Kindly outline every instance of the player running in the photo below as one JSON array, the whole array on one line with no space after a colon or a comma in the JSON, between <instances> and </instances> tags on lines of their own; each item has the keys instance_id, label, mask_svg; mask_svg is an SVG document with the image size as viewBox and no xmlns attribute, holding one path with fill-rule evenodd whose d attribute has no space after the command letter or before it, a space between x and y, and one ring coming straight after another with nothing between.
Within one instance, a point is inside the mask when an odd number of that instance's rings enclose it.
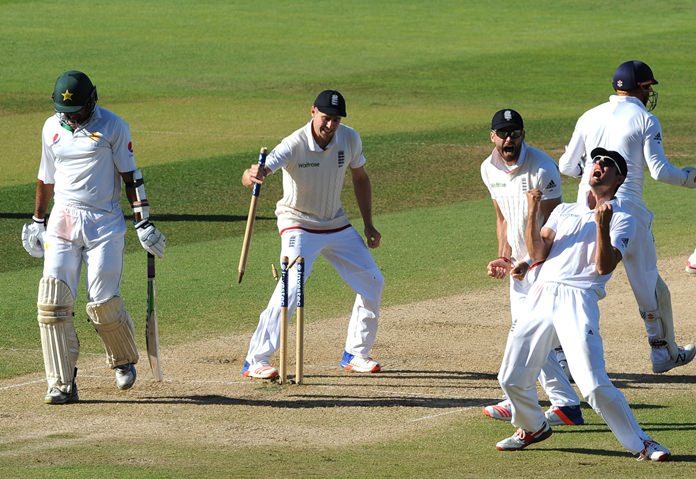
<instances>
[{"instance_id":1,"label":"player running","mask_svg":"<svg viewBox=\"0 0 696 479\"><path fill-rule=\"evenodd\" d=\"M628 61L618 66L613 78L613 86L616 92L607 102L589 110L579 118L571 139L559 161L560 170L562 174L581 178L577 201L584 201L592 172L591 149L597 146L619 152L628 162L628 176L616 195L623 208L636 218L636 235L623 259L625 270L645 325L651 350L652 369L654 373L662 373L691 362L696 354L696 347L691 343L682 348L676 344L669 289L658 273L656 251L651 226L653 214L643 202L643 181L646 165L653 179L674 185L696 188L696 168L688 167L679 170L666 159L662 144L662 130L659 120L651 112L657 103L657 94L652 87L658 83L648 65L639 61Z\"/></svg>"}]
</instances>

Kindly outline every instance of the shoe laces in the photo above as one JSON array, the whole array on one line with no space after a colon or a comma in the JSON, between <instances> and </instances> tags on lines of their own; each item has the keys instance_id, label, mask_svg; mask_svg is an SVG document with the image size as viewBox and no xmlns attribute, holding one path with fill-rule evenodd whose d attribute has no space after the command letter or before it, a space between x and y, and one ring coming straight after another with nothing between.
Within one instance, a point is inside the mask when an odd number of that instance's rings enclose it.
<instances>
[{"instance_id":1,"label":"shoe laces","mask_svg":"<svg viewBox=\"0 0 696 479\"><path fill-rule=\"evenodd\" d=\"M638 460L642 460L649 459L650 457L650 449L652 449L656 446L658 445L655 441L649 440L643 440L644 449L641 451L639 455ZM655 447L654 451L659 451Z\"/></svg>"}]
</instances>

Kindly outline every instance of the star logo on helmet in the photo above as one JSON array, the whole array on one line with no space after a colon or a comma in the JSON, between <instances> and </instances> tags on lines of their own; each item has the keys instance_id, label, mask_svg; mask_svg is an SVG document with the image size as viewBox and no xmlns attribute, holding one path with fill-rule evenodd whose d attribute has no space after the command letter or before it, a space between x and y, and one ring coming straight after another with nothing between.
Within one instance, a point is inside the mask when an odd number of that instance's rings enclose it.
<instances>
[{"instance_id":1,"label":"star logo on helmet","mask_svg":"<svg viewBox=\"0 0 696 479\"><path fill-rule=\"evenodd\" d=\"M66 91L61 93L64 102L67 101L71 101L73 96L73 93L66 89Z\"/></svg>"}]
</instances>

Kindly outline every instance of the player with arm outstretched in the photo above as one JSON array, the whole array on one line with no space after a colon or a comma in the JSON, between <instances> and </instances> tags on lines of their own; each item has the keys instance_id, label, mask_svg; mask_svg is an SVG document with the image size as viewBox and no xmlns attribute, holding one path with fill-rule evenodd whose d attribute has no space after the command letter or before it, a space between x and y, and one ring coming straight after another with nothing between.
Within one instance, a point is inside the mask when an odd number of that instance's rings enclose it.
<instances>
[{"instance_id":1,"label":"player with arm outstretched","mask_svg":"<svg viewBox=\"0 0 696 479\"><path fill-rule=\"evenodd\" d=\"M559 161L560 173L580 178L578 201L582 200L588 191L591 172L591 150L597 146L618 152L625 158L628 165L628 175L617 193L617 199L628 212L636 218L636 235L623 259L624 267L646 329L650 346L653 373L663 373L688 363L696 356L696 348L692 343L680 348L676 342L669 289L660 276L657 267L657 256L651 227L653 215L643 200L643 185L646 167L655 180L678 186L696 187L694 180L696 169L689 167L679 170L666 159L662 143L662 130L659 120L650 112L656 105L657 95L652 86L658 83L648 65L639 61L628 61L618 66L613 78L613 86L616 92L608 101L587 111L578 120L570 141Z\"/></svg>"}]
</instances>

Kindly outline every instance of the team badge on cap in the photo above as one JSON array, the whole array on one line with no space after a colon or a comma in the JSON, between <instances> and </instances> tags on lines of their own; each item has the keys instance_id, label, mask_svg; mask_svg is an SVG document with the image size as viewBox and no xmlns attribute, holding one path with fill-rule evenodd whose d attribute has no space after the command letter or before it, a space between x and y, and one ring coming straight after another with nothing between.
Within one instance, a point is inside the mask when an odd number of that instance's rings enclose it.
<instances>
[{"instance_id":1,"label":"team badge on cap","mask_svg":"<svg viewBox=\"0 0 696 479\"><path fill-rule=\"evenodd\" d=\"M73 93L72 94L69 90L65 90L67 91L61 93L64 102L68 101L72 101Z\"/></svg>"},{"instance_id":2,"label":"team badge on cap","mask_svg":"<svg viewBox=\"0 0 696 479\"><path fill-rule=\"evenodd\" d=\"M314 103L315 107L324 114L336 116L346 117L346 110L345 99L339 91L335 90L323 90L317 97Z\"/></svg>"},{"instance_id":3,"label":"team badge on cap","mask_svg":"<svg viewBox=\"0 0 696 479\"><path fill-rule=\"evenodd\" d=\"M502 130L511 129L524 130L524 123L520 114L516 111L512 109L503 109L496 112L493 117L491 123L491 130Z\"/></svg>"}]
</instances>

